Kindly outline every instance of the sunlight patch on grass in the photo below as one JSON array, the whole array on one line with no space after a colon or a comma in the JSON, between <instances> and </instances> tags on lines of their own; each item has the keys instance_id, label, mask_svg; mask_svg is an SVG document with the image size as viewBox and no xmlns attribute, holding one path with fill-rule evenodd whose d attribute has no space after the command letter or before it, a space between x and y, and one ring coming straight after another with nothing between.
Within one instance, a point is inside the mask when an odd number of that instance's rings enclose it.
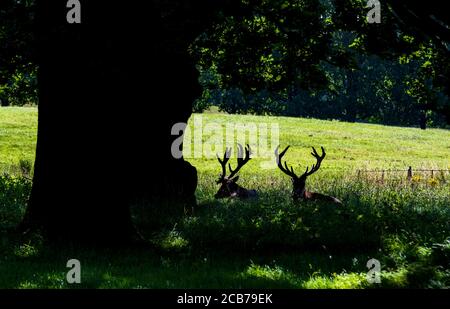
<instances>
[{"instance_id":1,"label":"sunlight patch on grass","mask_svg":"<svg viewBox=\"0 0 450 309\"><path fill-rule=\"evenodd\" d=\"M39 251L37 248L31 245L27 244L23 244L19 246L18 246L14 252L14 253L17 257L26 258L32 257L37 255Z\"/></svg>"},{"instance_id":2,"label":"sunlight patch on grass","mask_svg":"<svg viewBox=\"0 0 450 309\"><path fill-rule=\"evenodd\" d=\"M298 286L299 281L296 275L280 266L273 266L273 267L266 265L263 266L252 263L241 275L245 278L263 279L263 280L275 282L283 284L284 283L293 286Z\"/></svg>"},{"instance_id":3,"label":"sunlight patch on grass","mask_svg":"<svg viewBox=\"0 0 450 309\"><path fill-rule=\"evenodd\" d=\"M383 287L392 288L404 288L408 287L407 273L408 273L407 269L403 268L397 269L399 270L388 272L381 272L381 282Z\"/></svg>"},{"instance_id":4,"label":"sunlight patch on grass","mask_svg":"<svg viewBox=\"0 0 450 309\"><path fill-rule=\"evenodd\" d=\"M366 274L362 273L347 273L335 274L335 273L330 276L320 275L314 275L307 281L302 284L302 288L309 289L359 289L367 287L368 284L366 278Z\"/></svg>"},{"instance_id":5,"label":"sunlight patch on grass","mask_svg":"<svg viewBox=\"0 0 450 309\"><path fill-rule=\"evenodd\" d=\"M179 232L175 231L170 231L170 232L162 236L158 241L161 247L165 250L181 250L187 247L189 243L186 239L181 236Z\"/></svg>"}]
</instances>

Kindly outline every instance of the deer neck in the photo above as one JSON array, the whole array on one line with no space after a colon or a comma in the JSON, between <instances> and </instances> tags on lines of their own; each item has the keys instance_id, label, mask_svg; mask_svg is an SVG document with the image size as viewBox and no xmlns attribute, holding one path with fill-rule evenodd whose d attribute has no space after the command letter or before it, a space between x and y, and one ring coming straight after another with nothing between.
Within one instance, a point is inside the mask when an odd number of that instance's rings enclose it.
<instances>
[{"instance_id":1,"label":"deer neck","mask_svg":"<svg viewBox=\"0 0 450 309\"><path fill-rule=\"evenodd\" d=\"M307 198L306 195L307 195L306 186L306 178L300 177L301 178L293 179L293 199L295 200L299 200Z\"/></svg>"}]
</instances>

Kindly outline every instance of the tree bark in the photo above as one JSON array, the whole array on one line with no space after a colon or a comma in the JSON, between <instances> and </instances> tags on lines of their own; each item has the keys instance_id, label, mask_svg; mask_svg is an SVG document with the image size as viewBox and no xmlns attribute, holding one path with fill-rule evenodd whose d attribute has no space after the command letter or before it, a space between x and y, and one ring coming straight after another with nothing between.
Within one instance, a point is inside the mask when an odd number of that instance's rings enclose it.
<instances>
[{"instance_id":1,"label":"tree bark","mask_svg":"<svg viewBox=\"0 0 450 309\"><path fill-rule=\"evenodd\" d=\"M0 97L0 106L6 107L10 105L9 102L8 98L4 97Z\"/></svg>"},{"instance_id":2,"label":"tree bark","mask_svg":"<svg viewBox=\"0 0 450 309\"><path fill-rule=\"evenodd\" d=\"M171 143L175 137L170 135L172 125L178 122L187 122L192 110L192 102L199 91L196 71L188 56L186 43L175 40L175 47L167 44L171 31L163 24L160 12L148 1L130 1L120 5L110 1L100 0L82 2L81 24L68 24L66 20L66 1L38 0L39 74L39 107L37 148L32 192L22 228L40 227L51 237L78 242L116 243L129 240L133 230L128 206L138 198L153 201L163 200L181 209L183 203L194 204L197 181L196 169L182 159L174 159L171 154Z\"/></svg>"},{"instance_id":3,"label":"tree bark","mask_svg":"<svg viewBox=\"0 0 450 309\"><path fill-rule=\"evenodd\" d=\"M420 129L425 130L427 129L427 118L426 111L424 110L420 112L420 119L419 121Z\"/></svg>"}]
</instances>

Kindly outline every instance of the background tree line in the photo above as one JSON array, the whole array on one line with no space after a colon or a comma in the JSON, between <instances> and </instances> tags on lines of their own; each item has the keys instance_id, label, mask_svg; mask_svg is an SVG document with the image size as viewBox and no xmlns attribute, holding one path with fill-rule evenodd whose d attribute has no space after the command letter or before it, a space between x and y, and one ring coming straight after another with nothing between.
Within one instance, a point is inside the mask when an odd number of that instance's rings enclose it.
<instances>
[{"instance_id":1,"label":"background tree line","mask_svg":"<svg viewBox=\"0 0 450 309\"><path fill-rule=\"evenodd\" d=\"M34 0L3 0L0 4L0 105L5 106L11 105L20 106L38 103L37 86L37 61L35 54L36 37L33 28L35 20L35 12L36 8Z\"/></svg>"},{"instance_id":2,"label":"background tree line","mask_svg":"<svg viewBox=\"0 0 450 309\"><path fill-rule=\"evenodd\" d=\"M202 96L195 102L195 110L201 111L214 104L225 112L282 115L369 122L383 124L428 127L432 126L445 127L450 104L448 97L448 43L442 41L443 35L435 39L424 30L402 29L399 25L398 18L389 1L382 2L382 22L378 24L368 24L366 18L367 12L366 1L297 1L267 0L263 1L242 1L251 8L246 16L224 18L223 22L198 38L192 51L197 58L201 75L200 80L204 90Z\"/></svg>"},{"instance_id":3,"label":"background tree line","mask_svg":"<svg viewBox=\"0 0 450 309\"><path fill-rule=\"evenodd\" d=\"M447 127L444 115L424 107L423 102L435 101L442 105L449 104L448 97L443 91L433 85L432 79L426 71L431 65L432 49L423 47L414 57L403 56L396 59L384 59L378 55L357 53L353 54L356 68L349 68L337 66L326 62L320 63L319 68L324 73L327 80L326 85L317 89L307 90L300 88L294 88L289 94L284 88L280 91L261 90L250 94L246 93L239 88L223 88L221 84L221 76L213 66L203 70L200 79L203 89L203 94L195 103L194 107L196 111L202 111L212 106L218 106L220 110L232 113L244 113L278 115L324 119L335 119L352 122L365 122L392 125L434 127ZM345 32L336 35L343 37L353 37L351 33Z\"/></svg>"}]
</instances>

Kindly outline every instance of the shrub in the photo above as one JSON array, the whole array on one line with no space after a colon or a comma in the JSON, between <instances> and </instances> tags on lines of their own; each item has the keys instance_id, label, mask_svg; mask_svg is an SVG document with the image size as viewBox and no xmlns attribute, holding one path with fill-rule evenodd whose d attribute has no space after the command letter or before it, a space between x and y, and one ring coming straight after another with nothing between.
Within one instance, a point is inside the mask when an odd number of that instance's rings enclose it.
<instances>
[{"instance_id":1,"label":"shrub","mask_svg":"<svg viewBox=\"0 0 450 309\"><path fill-rule=\"evenodd\" d=\"M8 227L17 225L20 221L25 211L28 198L31 191L31 184L30 180L24 177L15 177L7 175L0 175L0 225Z\"/></svg>"}]
</instances>

